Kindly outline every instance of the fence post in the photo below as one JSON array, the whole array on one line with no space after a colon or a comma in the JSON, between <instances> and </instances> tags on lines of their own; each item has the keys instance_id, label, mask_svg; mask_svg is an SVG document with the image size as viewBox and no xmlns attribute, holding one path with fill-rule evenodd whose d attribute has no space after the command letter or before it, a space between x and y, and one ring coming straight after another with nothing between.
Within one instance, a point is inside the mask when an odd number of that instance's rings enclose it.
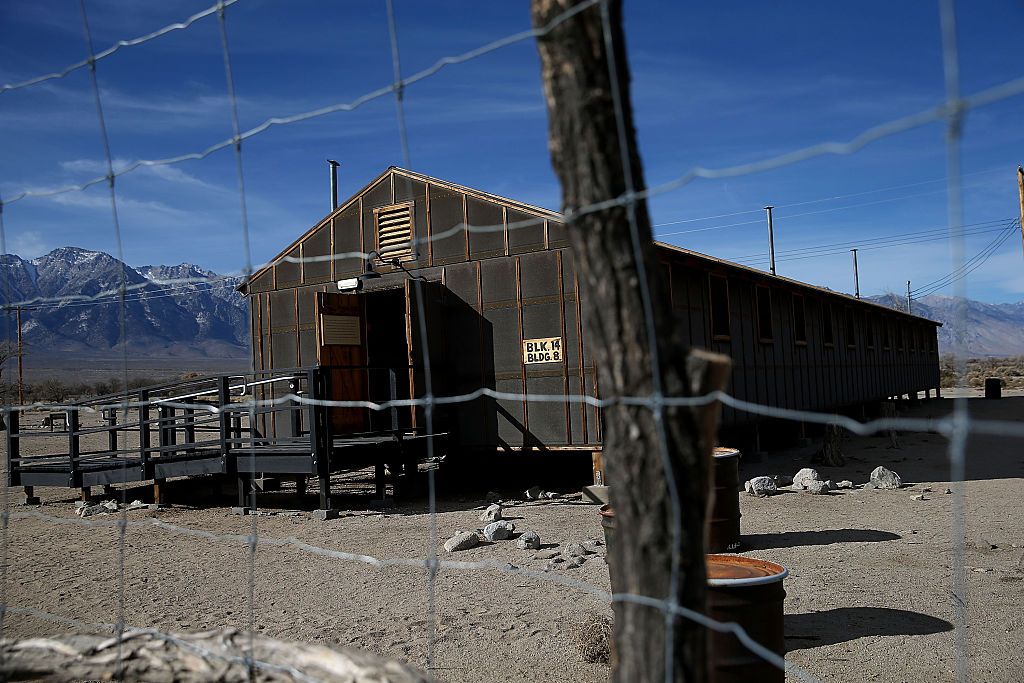
<instances>
[{"instance_id":1,"label":"fence post","mask_svg":"<svg viewBox=\"0 0 1024 683\"><path fill-rule=\"evenodd\" d=\"M218 377L218 407L221 409L219 413L219 435L222 463L222 470L227 472L231 447L230 440L232 436L230 413L226 408L230 405L230 391L229 378L225 376Z\"/></svg>"},{"instance_id":2,"label":"fence post","mask_svg":"<svg viewBox=\"0 0 1024 683\"><path fill-rule=\"evenodd\" d=\"M69 461L69 467L70 487L80 486L81 480L78 465L79 465L80 445L78 433L79 427L79 411L76 409L71 409L66 412L67 418Z\"/></svg>"},{"instance_id":3,"label":"fence post","mask_svg":"<svg viewBox=\"0 0 1024 683\"><path fill-rule=\"evenodd\" d=\"M301 437L302 432L301 407L301 403L294 398L290 398L287 404L291 434L292 438L297 439ZM289 383L289 393L295 396L300 394L299 383L299 377L294 377ZM312 373L308 373L307 384L313 381Z\"/></svg>"},{"instance_id":4,"label":"fence post","mask_svg":"<svg viewBox=\"0 0 1024 683\"><path fill-rule=\"evenodd\" d=\"M6 442L7 449L6 453L7 463L7 486L20 486L20 442L18 437L20 429L19 419L20 415L19 411L13 410L8 406L4 408L4 415L7 427Z\"/></svg>"},{"instance_id":5,"label":"fence post","mask_svg":"<svg viewBox=\"0 0 1024 683\"><path fill-rule=\"evenodd\" d=\"M115 452L118 450L118 436L116 428L117 422L117 408L108 408L104 410L106 419L106 423L108 427L108 450Z\"/></svg>"},{"instance_id":6,"label":"fence post","mask_svg":"<svg viewBox=\"0 0 1024 683\"><path fill-rule=\"evenodd\" d=\"M308 395L311 400L307 405L309 425L309 438L313 468L317 473L320 492L320 510L332 510L330 477L331 473L331 454L332 444L328 408L319 403L329 395L329 373L322 368L316 368L308 371Z\"/></svg>"},{"instance_id":7,"label":"fence post","mask_svg":"<svg viewBox=\"0 0 1024 683\"><path fill-rule=\"evenodd\" d=\"M150 415L149 392L145 390L139 390L138 394L139 440L140 466L143 476L147 476L147 472L149 461L149 449L151 445L150 424L149 425ZM128 394L126 394L124 399L128 400Z\"/></svg>"},{"instance_id":8,"label":"fence post","mask_svg":"<svg viewBox=\"0 0 1024 683\"><path fill-rule=\"evenodd\" d=\"M189 445L188 452L194 452L196 439L195 434L195 409L190 407L184 409L184 433L186 441ZM195 399L189 398L184 401L191 405Z\"/></svg>"}]
</instances>

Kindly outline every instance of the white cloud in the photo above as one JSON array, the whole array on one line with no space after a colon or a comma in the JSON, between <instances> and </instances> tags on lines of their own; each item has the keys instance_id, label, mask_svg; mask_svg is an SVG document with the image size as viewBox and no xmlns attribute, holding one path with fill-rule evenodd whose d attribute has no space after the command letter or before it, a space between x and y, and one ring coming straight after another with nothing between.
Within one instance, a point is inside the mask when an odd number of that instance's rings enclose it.
<instances>
[{"instance_id":1,"label":"white cloud","mask_svg":"<svg viewBox=\"0 0 1024 683\"><path fill-rule=\"evenodd\" d=\"M28 260L42 255L51 250L39 231L30 230L9 236L7 246L8 253L16 254Z\"/></svg>"}]
</instances>

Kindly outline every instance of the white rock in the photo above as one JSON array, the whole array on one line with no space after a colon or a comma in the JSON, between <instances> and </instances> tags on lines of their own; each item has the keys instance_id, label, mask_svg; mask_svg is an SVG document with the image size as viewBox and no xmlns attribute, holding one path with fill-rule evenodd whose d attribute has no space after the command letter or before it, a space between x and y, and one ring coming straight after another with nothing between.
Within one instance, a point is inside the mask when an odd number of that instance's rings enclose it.
<instances>
[{"instance_id":1,"label":"white rock","mask_svg":"<svg viewBox=\"0 0 1024 683\"><path fill-rule=\"evenodd\" d=\"M805 492L809 494L818 495L823 495L828 493L829 489L826 482L815 480L808 480L806 483Z\"/></svg>"},{"instance_id":2,"label":"white rock","mask_svg":"<svg viewBox=\"0 0 1024 683\"><path fill-rule=\"evenodd\" d=\"M804 468L799 470L793 478L792 486L795 488L802 489L807 488L807 483L813 481L821 481L819 473L814 468Z\"/></svg>"},{"instance_id":3,"label":"white rock","mask_svg":"<svg viewBox=\"0 0 1024 683\"><path fill-rule=\"evenodd\" d=\"M759 497L766 497L777 492L776 482L770 477L766 476L759 476L745 482L745 489L748 495Z\"/></svg>"},{"instance_id":4,"label":"white rock","mask_svg":"<svg viewBox=\"0 0 1024 683\"><path fill-rule=\"evenodd\" d=\"M526 531L521 534L517 540L517 547L521 549L539 549L541 545L541 540L538 534L533 531Z\"/></svg>"},{"instance_id":5,"label":"white rock","mask_svg":"<svg viewBox=\"0 0 1024 683\"><path fill-rule=\"evenodd\" d=\"M486 509L479 517L480 521L490 523L503 519L503 509L501 505L497 504L492 504L486 508Z\"/></svg>"},{"instance_id":6,"label":"white rock","mask_svg":"<svg viewBox=\"0 0 1024 683\"><path fill-rule=\"evenodd\" d=\"M825 480L825 485L828 491L829 490L835 490L839 488L837 484L831 480Z\"/></svg>"},{"instance_id":7,"label":"white rock","mask_svg":"<svg viewBox=\"0 0 1024 683\"><path fill-rule=\"evenodd\" d=\"M524 492L525 498L528 500L536 500L540 499L543 494L543 490L539 487L535 486L528 489Z\"/></svg>"},{"instance_id":8,"label":"white rock","mask_svg":"<svg viewBox=\"0 0 1024 683\"><path fill-rule=\"evenodd\" d=\"M487 525L483 530L483 534L486 540L491 541L507 540L511 537L515 530L515 526L512 522L505 520L497 521Z\"/></svg>"},{"instance_id":9,"label":"white rock","mask_svg":"<svg viewBox=\"0 0 1024 683\"><path fill-rule=\"evenodd\" d=\"M842 480L837 483L837 487L840 489L853 489L854 485L852 481L848 480Z\"/></svg>"},{"instance_id":10,"label":"white rock","mask_svg":"<svg viewBox=\"0 0 1024 683\"><path fill-rule=\"evenodd\" d=\"M921 501L929 500L923 493L916 495L912 496L913 501L914 500Z\"/></svg>"},{"instance_id":11,"label":"white rock","mask_svg":"<svg viewBox=\"0 0 1024 683\"><path fill-rule=\"evenodd\" d=\"M444 543L444 549L448 552L454 552L469 549L478 545L479 539L476 533L470 532L458 532Z\"/></svg>"},{"instance_id":12,"label":"white rock","mask_svg":"<svg viewBox=\"0 0 1024 683\"><path fill-rule=\"evenodd\" d=\"M94 505L88 505L80 507L76 509L76 514L81 517L89 517L98 514L109 512L102 504L98 504Z\"/></svg>"},{"instance_id":13,"label":"white rock","mask_svg":"<svg viewBox=\"0 0 1024 683\"><path fill-rule=\"evenodd\" d=\"M878 466L871 472L869 484L871 488L886 489L896 489L900 488L902 481L898 474L882 466Z\"/></svg>"},{"instance_id":14,"label":"white rock","mask_svg":"<svg viewBox=\"0 0 1024 683\"><path fill-rule=\"evenodd\" d=\"M99 505L107 512L117 512L119 508L117 501L113 500L107 500Z\"/></svg>"}]
</instances>

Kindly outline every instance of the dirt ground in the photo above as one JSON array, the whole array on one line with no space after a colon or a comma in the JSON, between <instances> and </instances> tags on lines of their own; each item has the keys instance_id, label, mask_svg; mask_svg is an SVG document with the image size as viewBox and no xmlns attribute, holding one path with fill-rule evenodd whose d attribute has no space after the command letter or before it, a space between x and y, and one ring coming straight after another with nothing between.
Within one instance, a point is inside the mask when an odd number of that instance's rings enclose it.
<instances>
[{"instance_id":1,"label":"dirt ground","mask_svg":"<svg viewBox=\"0 0 1024 683\"><path fill-rule=\"evenodd\" d=\"M852 490L819 497L790 491L764 500L740 495L745 553L785 564L787 659L824 681L953 681L955 669L952 598L952 510L945 438L934 434L902 434L900 450L888 450L885 437L851 438L842 445L849 462L842 468L816 467L825 478L863 483L878 463L897 471L910 486L896 491ZM354 646L425 668L431 655L437 679L448 681L606 681L607 666L583 662L572 636L575 626L592 613L610 611L598 598L560 583L492 570L441 570L436 581L436 602L431 607L424 570L414 567L378 567L303 551L295 546L260 546L255 559L255 622L257 631L278 638ZM431 546L431 518L423 501L380 512L364 510L365 497L353 494L341 519L314 522L290 492L261 494L267 514L245 518L230 514L231 496L205 500L182 496L184 484L171 492L180 502L167 510L131 512L125 547L125 621L175 632L248 625L248 548L241 539L213 540L154 526L154 520L221 535L248 535L254 518L262 539L297 539L315 546L388 559L425 557ZM967 520L968 650L972 680L1024 681L1024 505L1020 504L1024 470L1024 442L1005 437L971 437L968 442ZM116 527L86 527L24 515L34 510L69 521L76 519L71 491L45 488L42 508L23 507L21 491L12 489L5 590L11 608L28 607L89 622L111 623L117 619L119 546ZM535 530L548 548L602 537L597 506L564 500L514 505L507 512L520 530ZM441 497L436 523L440 543L457 531L479 528L480 494ZM443 557L447 559L492 562L543 571L548 562L506 540ZM743 463L742 479L765 473L793 474L808 463L805 454L790 451ZM972 416L1024 422L1024 396L1009 396L999 401L970 398ZM23 637L68 631L68 627L14 611L6 614L3 637ZM600 551L579 568L550 571L550 576L584 581L607 591L609 571ZM950 400L928 402L907 411L906 416L937 416L950 409ZM521 498L521 492L502 489L498 473L480 486ZM363 494L368 483L352 476L349 490ZM141 489L127 492L129 500L142 495ZM114 515L90 518L112 523ZM429 654L433 622L437 634ZM924 500L913 499L929 486Z\"/></svg>"}]
</instances>

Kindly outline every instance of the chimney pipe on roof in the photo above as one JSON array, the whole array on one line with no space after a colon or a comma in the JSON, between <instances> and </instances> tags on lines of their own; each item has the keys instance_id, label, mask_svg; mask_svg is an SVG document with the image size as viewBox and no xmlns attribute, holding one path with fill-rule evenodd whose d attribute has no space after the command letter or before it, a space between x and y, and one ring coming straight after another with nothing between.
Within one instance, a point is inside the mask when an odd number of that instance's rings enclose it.
<instances>
[{"instance_id":1,"label":"chimney pipe on roof","mask_svg":"<svg viewBox=\"0 0 1024 683\"><path fill-rule=\"evenodd\" d=\"M331 210L332 212L338 208L338 172L339 162L328 158L327 162L330 167L330 174L331 178L330 182L331 192Z\"/></svg>"}]
</instances>

